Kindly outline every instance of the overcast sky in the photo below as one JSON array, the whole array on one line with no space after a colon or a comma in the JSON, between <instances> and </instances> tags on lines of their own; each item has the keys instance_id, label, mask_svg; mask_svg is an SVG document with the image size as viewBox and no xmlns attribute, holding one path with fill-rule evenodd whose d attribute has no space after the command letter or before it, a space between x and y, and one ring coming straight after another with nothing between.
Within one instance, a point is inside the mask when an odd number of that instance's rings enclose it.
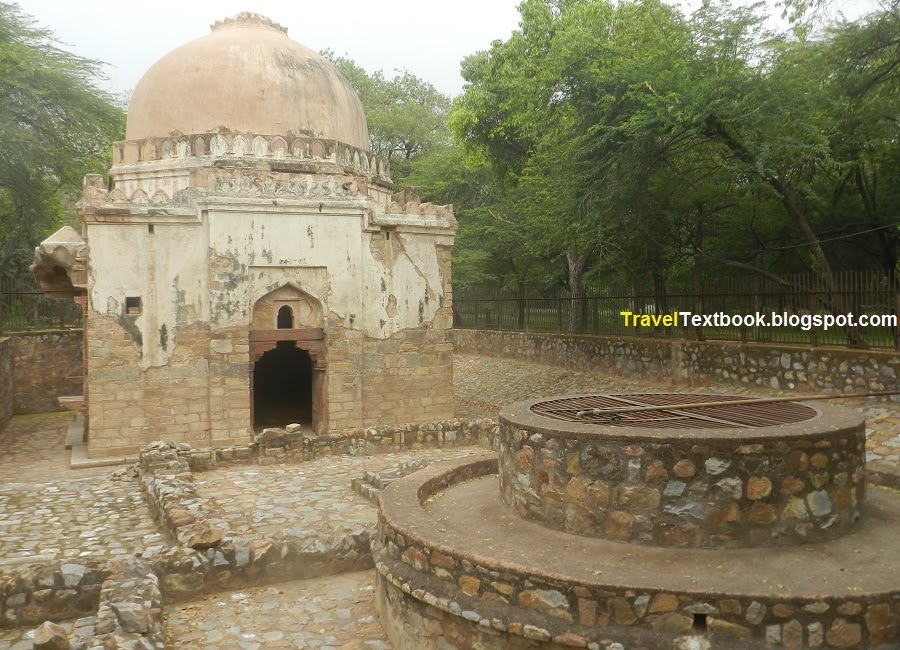
<instances>
[{"instance_id":1,"label":"overcast sky","mask_svg":"<svg viewBox=\"0 0 900 650\"><path fill-rule=\"evenodd\" d=\"M290 37L317 51L328 48L340 55L347 55L369 71L382 70L387 73L404 68L435 85L441 91L454 96L463 88L458 64L467 55L487 48L494 39L506 39L518 25L518 0L343 0L337 2L305 0L168 0L103 2L76 0L18 0L23 10L51 29L75 54L108 62L106 88L115 92L129 92L152 63L178 46L208 33L211 22L246 10L261 13L287 27ZM852 18L875 7L875 0L833 0L833 5ZM694 7L700 0L683 0Z\"/></svg>"}]
</instances>

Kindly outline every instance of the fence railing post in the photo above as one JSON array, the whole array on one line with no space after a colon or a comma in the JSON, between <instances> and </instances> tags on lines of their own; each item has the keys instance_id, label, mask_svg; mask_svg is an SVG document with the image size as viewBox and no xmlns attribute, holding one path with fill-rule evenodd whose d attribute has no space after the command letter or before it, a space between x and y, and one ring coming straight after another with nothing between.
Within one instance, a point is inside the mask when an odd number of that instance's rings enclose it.
<instances>
[{"instance_id":1,"label":"fence railing post","mask_svg":"<svg viewBox=\"0 0 900 650\"><path fill-rule=\"evenodd\" d=\"M650 328L625 328L619 315L622 311L646 312L661 315L691 309L695 315L703 315L706 310L751 314L755 312L801 314L806 310L813 315L844 307L855 312L877 306L881 312L891 311L900 318L900 278L887 278L880 272L835 273L835 287L826 287L820 276L809 274L786 275L780 280L758 277L735 280L712 278L688 291L663 286L658 288L652 302L637 284L624 291L613 285L586 287L580 295L560 288L533 298L523 289L505 293L492 288L457 295L454 302L455 326L533 332L569 332L573 323L579 323L576 333L601 335L664 336L700 341L723 340L780 344L799 343L814 346L836 343L837 334L816 329L800 332L786 325L779 328L763 328L755 324L726 327L709 327L702 323ZM50 301L38 290L7 281L0 280L0 333L20 328L76 325L74 315L70 316L59 301ZM875 348L900 350L900 325L869 327L866 335Z\"/></svg>"},{"instance_id":2,"label":"fence railing post","mask_svg":"<svg viewBox=\"0 0 900 650\"><path fill-rule=\"evenodd\" d=\"M811 280L810 285L807 291L808 295L808 304L811 316L816 313L817 307L816 289ZM812 348L818 345L818 332L816 328L812 327L810 330L810 344Z\"/></svg>"},{"instance_id":3,"label":"fence railing post","mask_svg":"<svg viewBox=\"0 0 900 650\"><path fill-rule=\"evenodd\" d=\"M894 351L900 351L900 291L895 286L895 300L894 313L897 317L897 321L894 326Z\"/></svg>"}]
</instances>

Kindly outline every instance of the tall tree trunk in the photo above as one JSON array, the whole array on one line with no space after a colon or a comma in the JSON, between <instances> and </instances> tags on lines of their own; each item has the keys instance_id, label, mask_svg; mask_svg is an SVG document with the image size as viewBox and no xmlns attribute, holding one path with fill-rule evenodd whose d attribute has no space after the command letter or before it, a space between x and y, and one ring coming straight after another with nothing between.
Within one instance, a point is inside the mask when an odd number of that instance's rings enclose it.
<instances>
[{"instance_id":1,"label":"tall tree trunk","mask_svg":"<svg viewBox=\"0 0 900 650\"><path fill-rule=\"evenodd\" d=\"M568 277L568 282L571 298L571 306L568 327L569 333L578 333L583 332L587 318L587 303L584 292L583 277L597 245L592 244L583 252L579 254L574 244L568 247L566 254Z\"/></svg>"},{"instance_id":2,"label":"tall tree trunk","mask_svg":"<svg viewBox=\"0 0 900 650\"><path fill-rule=\"evenodd\" d=\"M778 195L787 213L799 231L803 240L810 248L818 264L828 297L826 307L833 311L848 312L838 293L831 266L818 239L805 216L796 203L788 187L776 175L764 171L761 176ZM709 133L721 141L732 153L736 158L750 167L754 164L753 156L745 146L731 134L715 114L711 114L707 119L707 126ZM847 327L846 331L851 346L865 348L869 347L858 327Z\"/></svg>"}]
</instances>

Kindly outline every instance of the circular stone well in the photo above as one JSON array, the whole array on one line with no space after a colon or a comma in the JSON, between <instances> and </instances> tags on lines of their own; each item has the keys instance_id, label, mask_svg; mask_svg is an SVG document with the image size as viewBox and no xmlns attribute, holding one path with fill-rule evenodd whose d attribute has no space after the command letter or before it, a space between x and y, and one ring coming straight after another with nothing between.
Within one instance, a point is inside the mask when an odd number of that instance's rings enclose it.
<instances>
[{"instance_id":1,"label":"circular stone well","mask_svg":"<svg viewBox=\"0 0 900 650\"><path fill-rule=\"evenodd\" d=\"M859 520L865 495L865 428L863 416L853 411L826 405L809 406L793 402L742 405L743 398L690 394L632 394L569 397L521 402L504 409L500 416L500 480L502 501L521 516L552 528L576 534L654 545L698 547L780 545L833 539L850 531ZM626 412L611 416L601 412L611 409L670 406L664 410ZM723 406L680 409L687 403L728 402Z\"/></svg>"},{"instance_id":2,"label":"circular stone well","mask_svg":"<svg viewBox=\"0 0 900 650\"><path fill-rule=\"evenodd\" d=\"M612 650L694 648L900 648L900 571L895 559L900 553L900 498L895 491L875 487L864 501L864 420L851 410L794 404L772 410L754 410L729 423L729 414L742 413L747 404L720 411L670 409L622 415L623 422L591 421L608 400L647 403L678 399L709 401L713 396L604 396L592 407L564 398L519 403L501 411L498 460L494 453L434 465L392 483L381 494L378 535L371 546L376 565L376 604L389 638L398 650L502 649L517 648Z\"/></svg>"}]
</instances>

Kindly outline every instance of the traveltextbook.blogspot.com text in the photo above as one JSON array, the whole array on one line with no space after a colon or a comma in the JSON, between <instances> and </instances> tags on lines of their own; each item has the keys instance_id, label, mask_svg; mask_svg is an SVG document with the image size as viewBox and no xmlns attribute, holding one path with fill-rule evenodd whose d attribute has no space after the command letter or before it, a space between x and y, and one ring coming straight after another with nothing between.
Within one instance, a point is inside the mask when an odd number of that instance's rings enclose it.
<instances>
[{"instance_id":1,"label":"traveltextbook.blogspot.com text","mask_svg":"<svg viewBox=\"0 0 900 650\"><path fill-rule=\"evenodd\" d=\"M663 314L646 314L623 311L619 313L624 320L625 327L726 327L734 326L757 327L794 327L806 331L814 329L821 329L826 331L830 328L865 327L897 327L897 314L828 314L776 312L757 312L745 314L731 314L720 312L698 314L688 311L680 311Z\"/></svg>"}]
</instances>

